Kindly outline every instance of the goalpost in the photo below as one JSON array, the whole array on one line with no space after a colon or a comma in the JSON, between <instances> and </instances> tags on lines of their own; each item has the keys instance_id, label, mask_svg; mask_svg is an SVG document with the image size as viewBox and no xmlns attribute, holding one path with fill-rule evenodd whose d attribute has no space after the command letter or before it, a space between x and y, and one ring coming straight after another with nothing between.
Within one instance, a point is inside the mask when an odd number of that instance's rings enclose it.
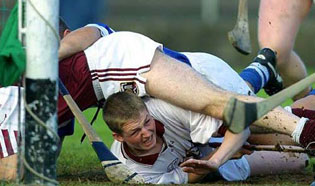
<instances>
[{"instance_id":1,"label":"goalpost","mask_svg":"<svg viewBox=\"0 0 315 186\"><path fill-rule=\"evenodd\" d=\"M26 53L26 57L25 90L25 126L21 128L23 133L22 137L20 159L24 168L24 184L57 185L56 176L56 161L58 148L59 138L57 134L57 106L58 90L57 86L58 72L58 54L59 36L58 32L59 6L59 0L19 0L19 24L20 38L25 45Z\"/></svg>"}]
</instances>

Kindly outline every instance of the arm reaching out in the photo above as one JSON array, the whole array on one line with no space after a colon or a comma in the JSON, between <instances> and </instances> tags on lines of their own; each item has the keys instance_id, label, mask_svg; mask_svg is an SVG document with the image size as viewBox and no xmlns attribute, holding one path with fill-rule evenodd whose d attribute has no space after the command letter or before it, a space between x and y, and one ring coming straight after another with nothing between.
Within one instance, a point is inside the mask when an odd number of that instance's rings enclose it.
<instances>
[{"instance_id":1,"label":"arm reaching out","mask_svg":"<svg viewBox=\"0 0 315 186\"><path fill-rule=\"evenodd\" d=\"M227 160L231 159L234 154L239 151L242 146L243 146L250 134L250 131L248 127L247 129L242 132L243 133L235 134L227 130L224 136L224 139L222 144L219 148L209 160L210 160L217 163L218 167L225 163Z\"/></svg>"},{"instance_id":2,"label":"arm reaching out","mask_svg":"<svg viewBox=\"0 0 315 186\"><path fill-rule=\"evenodd\" d=\"M235 153L242 147L248 137L250 133L249 129L247 127L247 129L243 131L244 132L238 134L234 134L229 131L226 131L222 145L219 148L213 155L208 156L208 160L201 160L191 159L184 162L180 165L183 169L183 171L188 172L189 174L189 182L191 183L196 182L200 180L209 173L215 171L223 164L228 160L232 158Z\"/></svg>"},{"instance_id":3,"label":"arm reaching out","mask_svg":"<svg viewBox=\"0 0 315 186\"><path fill-rule=\"evenodd\" d=\"M101 37L101 33L99 29L96 27L83 27L71 32L69 31L71 30L66 30L63 34L62 39L60 43L60 47L58 53L58 57L59 61L76 53L86 49Z\"/></svg>"}]
</instances>

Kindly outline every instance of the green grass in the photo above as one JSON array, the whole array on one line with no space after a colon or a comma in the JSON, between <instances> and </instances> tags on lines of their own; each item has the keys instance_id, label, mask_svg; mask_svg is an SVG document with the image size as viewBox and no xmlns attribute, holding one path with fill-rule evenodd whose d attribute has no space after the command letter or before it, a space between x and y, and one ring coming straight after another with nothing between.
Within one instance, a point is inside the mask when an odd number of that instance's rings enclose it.
<instances>
[{"instance_id":1,"label":"green grass","mask_svg":"<svg viewBox=\"0 0 315 186\"><path fill-rule=\"evenodd\" d=\"M77 173L82 174L84 180L86 176L89 176L95 174L102 174L102 177L106 175L102 172L104 172L98 159L92 147L86 137L82 145L80 142L81 137L83 134L83 132L76 120L74 135L65 138L60 156L58 160L57 169L57 173L61 180L69 178L76 180L80 183L83 178L75 176L79 174ZM93 127L106 145L107 145L109 148L113 140L110 130L108 128L102 120L102 115L100 112L97 119L95 122ZM96 109L89 109L84 112L84 114L90 122L92 118L96 111ZM107 180L106 178L103 180Z\"/></svg>"},{"instance_id":2,"label":"green grass","mask_svg":"<svg viewBox=\"0 0 315 186\"><path fill-rule=\"evenodd\" d=\"M83 134L83 132L78 123L76 123L74 135L65 138L60 156L57 163L57 169L58 181L63 185L71 185L75 186L84 185L112 185L107 179L105 174L97 157L94 151L86 138L82 144L80 144L80 139ZM270 184L277 185L275 184L288 185L305 185L309 184L312 180L311 175L307 176L303 175L296 175L292 177L291 175L276 176L278 175L266 177L250 178L248 182L233 183L229 183L221 181L214 184L219 185L224 185L228 184L237 185L266 184ZM107 126L106 126L102 120L102 114L100 113L93 127L104 142L108 147L109 147L113 140L111 133ZM85 116L86 116L90 122L96 110L97 109L90 109L84 112ZM262 97L267 97L264 91L260 91L258 95ZM289 100L282 105L288 105L293 102ZM311 69L308 73L315 72L315 69Z\"/></svg>"}]
</instances>

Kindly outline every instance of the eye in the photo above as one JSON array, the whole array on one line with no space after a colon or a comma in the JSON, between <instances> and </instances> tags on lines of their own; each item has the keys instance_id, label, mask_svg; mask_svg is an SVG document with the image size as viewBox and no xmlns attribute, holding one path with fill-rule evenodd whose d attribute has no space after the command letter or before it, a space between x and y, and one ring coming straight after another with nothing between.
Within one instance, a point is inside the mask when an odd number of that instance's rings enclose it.
<instances>
[{"instance_id":1,"label":"eye","mask_svg":"<svg viewBox=\"0 0 315 186\"><path fill-rule=\"evenodd\" d=\"M145 121L145 124L146 126L150 124L151 118L147 118Z\"/></svg>"},{"instance_id":2,"label":"eye","mask_svg":"<svg viewBox=\"0 0 315 186\"><path fill-rule=\"evenodd\" d=\"M140 130L138 129L133 131L132 132L130 135L130 136L134 136L138 134Z\"/></svg>"}]
</instances>

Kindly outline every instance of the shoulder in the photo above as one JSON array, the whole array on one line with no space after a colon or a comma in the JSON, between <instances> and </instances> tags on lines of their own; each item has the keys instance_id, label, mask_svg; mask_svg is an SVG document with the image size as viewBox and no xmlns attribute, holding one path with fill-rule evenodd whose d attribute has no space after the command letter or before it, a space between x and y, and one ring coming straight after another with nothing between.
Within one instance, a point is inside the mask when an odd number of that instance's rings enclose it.
<instances>
[{"instance_id":1,"label":"shoulder","mask_svg":"<svg viewBox=\"0 0 315 186\"><path fill-rule=\"evenodd\" d=\"M89 24L84 27L94 27L100 30L102 38L103 37L109 35L115 32L114 30L107 25L102 23L91 23L93 24Z\"/></svg>"},{"instance_id":2,"label":"shoulder","mask_svg":"<svg viewBox=\"0 0 315 186\"><path fill-rule=\"evenodd\" d=\"M114 140L111 146L111 147L110 151L123 163L125 164L126 162L126 160L124 156L123 155L121 148L121 143L115 140Z\"/></svg>"}]
</instances>

